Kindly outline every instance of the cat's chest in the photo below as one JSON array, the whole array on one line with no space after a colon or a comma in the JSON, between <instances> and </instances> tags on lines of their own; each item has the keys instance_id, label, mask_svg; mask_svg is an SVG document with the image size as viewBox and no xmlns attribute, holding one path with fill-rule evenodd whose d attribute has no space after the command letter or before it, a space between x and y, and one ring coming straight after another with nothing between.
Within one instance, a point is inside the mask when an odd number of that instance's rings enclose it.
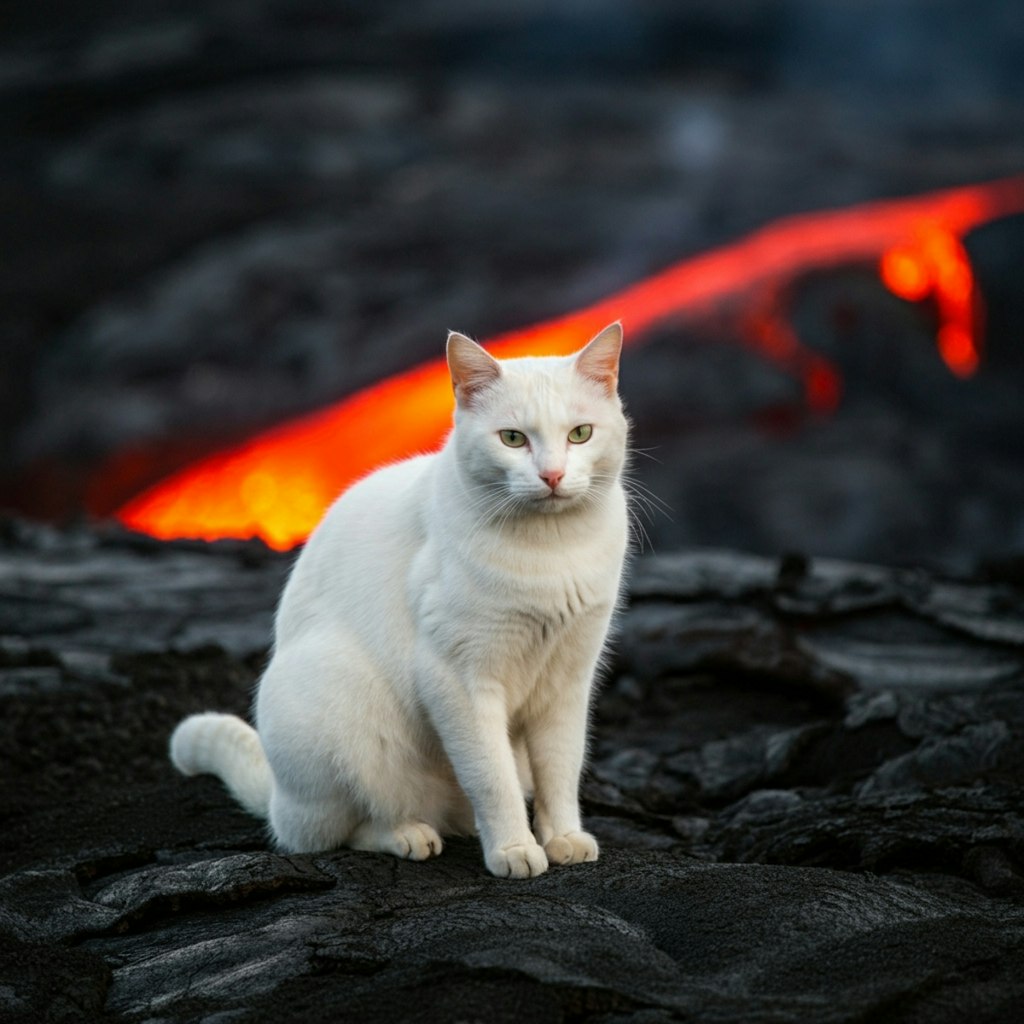
<instances>
[{"instance_id":1,"label":"cat's chest","mask_svg":"<svg viewBox=\"0 0 1024 1024\"><path fill-rule=\"evenodd\" d=\"M519 551L488 552L488 557L458 557L437 562L425 560L416 576L423 587L421 610L432 618L495 628L523 625L535 628L547 638L553 630L569 625L574 618L609 607L615 601L621 560L616 561L611 553L553 551L541 552Z\"/></svg>"},{"instance_id":2,"label":"cat's chest","mask_svg":"<svg viewBox=\"0 0 1024 1024\"><path fill-rule=\"evenodd\" d=\"M460 543L427 544L417 561L411 579L414 614L419 630L442 656L473 663L535 661L544 649L595 632L594 623L607 622L616 601L625 547L624 532L610 529L581 531L581 536L556 535L541 543L488 541L471 535Z\"/></svg>"},{"instance_id":3,"label":"cat's chest","mask_svg":"<svg viewBox=\"0 0 1024 1024\"><path fill-rule=\"evenodd\" d=\"M441 632L455 641L449 649L453 665L472 675L482 672L500 678L509 689L509 707L520 707L533 691L539 677L556 651L577 650L600 643L604 635L598 624L608 622L617 590L606 574L569 569L553 570L549 567L546 572L506 575L502 586L491 576L484 585L466 590L475 596L460 607L449 603L444 612L449 627Z\"/></svg>"},{"instance_id":4,"label":"cat's chest","mask_svg":"<svg viewBox=\"0 0 1024 1024\"><path fill-rule=\"evenodd\" d=\"M539 567L532 573L519 575L507 591L511 605L525 617L546 621L550 626L565 626L577 617L606 604L613 595L606 573L582 566Z\"/></svg>"},{"instance_id":5,"label":"cat's chest","mask_svg":"<svg viewBox=\"0 0 1024 1024\"><path fill-rule=\"evenodd\" d=\"M519 551L467 566L469 585L466 589L469 617L485 619L493 626L504 625L510 636L528 636L531 642L549 642L580 619L608 611L615 600L620 566L606 552L603 558L590 554L559 552L532 553Z\"/></svg>"}]
</instances>

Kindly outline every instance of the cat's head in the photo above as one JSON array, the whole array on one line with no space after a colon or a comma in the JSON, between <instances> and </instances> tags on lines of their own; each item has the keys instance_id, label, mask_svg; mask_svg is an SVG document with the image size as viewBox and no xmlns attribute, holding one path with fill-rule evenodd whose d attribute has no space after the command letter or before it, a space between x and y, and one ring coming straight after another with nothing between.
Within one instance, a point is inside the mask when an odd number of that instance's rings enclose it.
<instances>
[{"instance_id":1,"label":"cat's head","mask_svg":"<svg viewBox=\"0 0 1024 1024\"><path fill-rule=\"evenodd\" d=\"M537 357L497 360L466 336L453 332L448 338L447 357L456 399L454 443L460 475L469 486L504 503L490 507L506 512L558 513L592 504L616 484L624 462L628 427L617 391L618 368L622 342L622 325L613 322L574 355L565 357Z\"/></svg>"}]
</instances>

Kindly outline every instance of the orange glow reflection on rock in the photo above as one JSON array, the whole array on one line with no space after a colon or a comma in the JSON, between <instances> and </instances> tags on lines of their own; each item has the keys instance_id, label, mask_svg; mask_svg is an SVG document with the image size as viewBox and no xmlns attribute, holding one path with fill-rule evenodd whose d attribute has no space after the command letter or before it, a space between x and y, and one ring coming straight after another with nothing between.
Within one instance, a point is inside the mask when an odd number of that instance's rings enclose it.
<instances>
[{"instance_id":1,"label":"orange glow reflection on rock","mask_svg":"<svg viewBox=\"0 0 1024 1024\"><path fill-rule=\"evenodd\" d=\"M788 218L763 228L738 241L687 260L576 313L495 338L487 347L498 357L569 354L607 323L621 318L630 344L655 325L684 321L766 291L806 270L881 258L885 284L907 297L935 296L939 309L939 349L950 368L961 375L972 372L978 361L976 288L959 237L980 223L1024 209L1024 177L990 184ZM301 417L179 471L125 504L116 515L124 525L161 538L261 537L273 548L288 549L306 538L328 506L346 487L382 464L438 448L451 424L452 396L444 359L438 359L373 385L324 410ZM801 380L809 408L829 412L838 402L841 383L837 371L823 358L781 333L767 338L763 350Z\"/></svg>"}]
</instances>

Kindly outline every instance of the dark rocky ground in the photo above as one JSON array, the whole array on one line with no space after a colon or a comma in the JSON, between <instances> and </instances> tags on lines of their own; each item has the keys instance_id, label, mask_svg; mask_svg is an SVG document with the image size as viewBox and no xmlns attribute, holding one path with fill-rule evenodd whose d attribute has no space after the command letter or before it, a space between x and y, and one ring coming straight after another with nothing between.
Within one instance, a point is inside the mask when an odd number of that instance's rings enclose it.
<instances>
[{"instance_id":1,"label":"dark rocky ground","mask_svg":"<svg viewBox=\"0 0 1024 1024\"><path fill-rule=\"evenodd\" d=\"M0 549L0 801L0 1015L6 1021L524 1021L951 1021L1002 1022L1014 1019L1024 995L1024 591L1005 565L984 581L965 582L865 565L704 552L642 560L636 566L612 673L596 707L592 762L584 786L585 817L603 845L602 860L518 884L489 877L475 841L451 841L440 859L418 865L351 851L283 857L267 848L260 825L237 810L216 781L178 778L165 758L166 737L180 715L207 707L245 712L265 653L273 604L290 560L250 543L164 544L115 533L53 531L8 520Z\"/></svg>"}]
</instances>

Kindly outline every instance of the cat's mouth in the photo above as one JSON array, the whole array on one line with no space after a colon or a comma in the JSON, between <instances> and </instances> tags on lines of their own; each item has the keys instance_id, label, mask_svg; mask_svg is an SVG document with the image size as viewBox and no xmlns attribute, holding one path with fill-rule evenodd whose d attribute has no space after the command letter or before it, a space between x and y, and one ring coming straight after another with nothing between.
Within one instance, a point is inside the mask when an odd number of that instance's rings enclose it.
<instances>
[{"instance_id":1,"label":"cat's mouth","mask_svg":"<svg viewBox=\"0 0 1024 1024\"><path fill-rule=\"evenodd\" d=\"M532 500L534 505L539 507L544 511L552 511L559 510L566 507L574 501L577 495L573 494L561 493L553 491L548 491L547 493L534 496Z\"/></svg>"}]
</instances>

